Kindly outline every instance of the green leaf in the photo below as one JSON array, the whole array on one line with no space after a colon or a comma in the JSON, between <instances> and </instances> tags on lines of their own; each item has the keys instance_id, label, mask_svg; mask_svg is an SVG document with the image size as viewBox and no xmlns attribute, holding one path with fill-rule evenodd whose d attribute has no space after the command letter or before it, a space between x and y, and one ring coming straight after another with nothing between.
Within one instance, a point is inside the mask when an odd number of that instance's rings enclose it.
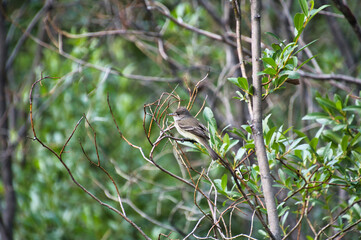
<instances>
[{"instance_id":1,"label":"green leaf","mask_svg":"<svg viewBox=\"0 0 361 240\"><path fill-rule=\"evenodd\" d=\"M231 149L233 147L237 144L238 144L239 140L231 140L229 146L228 144L227 150Z\"/></svg>"},{"instance_id":2,"label":"green leaf","mask_svg":"<svg viewBox=\"0 0 361 240\"><path fill-rule=\"evenodd\" d=\"M361 132L360 132L356 134L353 138L350 143L351 146L353 146L357 144L361 141Z\"/></svg>"},{"instance_id":3,"label":"green leaf","mask_svg":"<svg viewBox=\"0 0 361 240\"><path fill-rule=\"evenodd\" d=\"M323 136L329 140L331 140L333 143L338 144L342 141L341 140L340 136L335 133L334 131L326 130L325 130L323 134Z\"/></svg>"},{"instance_id":4,"label":"green leaf","mask_svg":"<svg viewBox=\"0 0 361 240\"><path fill-rule=\"evenodd\" d=\"M275 132L277 128L275 127L272 128L266 133L265 138L266 145L268 145L272 144L271 139L275 139L273 138L274 132Z\"/></svg>"},{"instance_id":5,"label":"green leaf","mask_svg":"<svg viewBox=\"0 0 361 240\"><path fill-rule=\"evenodd\" d=\"M303 136L303 138L299 138L294 140L290 146L289 149L290 150L294 149L304 138Z\"/></svg>"},{"instance_id":6,"label":"green leaf","mask_svg":"<svg viewBox=\"0 0 361 240\"><path fill-rule=\"evenodd\" d=\"M325 125L322 125L320 129L318 131L315 136L315 138L318 138L316 139L320 138L321 135L325 127Z\"/></svg>"},{"instance_id":7,"label":"green leaf","mask_svg":"<svg viewBox=\"0 0 361 240\"><path fill-rule=\"evenodd\" d=\"M340 111L338 112L342 112L342 107L343 109L342 102L339 100L337 100L336 103L336 108Z\"/></svg>"},{"instance_id":8,"label":"green leaf","mask_svg":"<svg viewBox=\"0 0 361 240\"><path fill-rule=\"evenodd\" d=\"M238 149L237 153L235 157L235 161L241 160L241 159L244 155L246 153L246 149L242 147L243 148L239 148L239 151Z\"/></svg>"},{"instance_id":9,"label":"green leaf","mask_svg":"<svg viewBox=\"0 0 361 240\"><path fill-rule=\"evenodd\" d=\"M232 82L234 84L240 88L241 88L241 87L238 82L238 78L231 77L233 78L228 78L228 81Z\"/></svg>"},{"instance_id":10,"label":"green leaf","mask_svg":"<svg viewBox=\"0 0 361 240\"><path fill-rule=\"evenodd\" d=\"M286 207L281 209L281 210L278 214L279 217L283 216L290 208L287 206Z\"/></svg>"},{"instance_id":11,"label":"green leaf","mask_svg":"<svg viewBox=\"0 0 361 240\"><path fill-rule=\"evenodd\" d=\"M361 112L361 106L354 105L352 106L348 106L344 108L343 107L343 111L356 111Z\"/></svg>"},{"instance_id":12,"label":"green leaf","mask_svg":"<svg viewBox=\"0 0 361 240\"><path fill-rule=\"evenodd\" d=\"M223 191L222 184L222 180L218 179L215 179L214 182L214 184L219 193L228 197L228 195L226 191L224 189ZM223 180L223 177L222 178Z\"/></svg>"},{"instance_id":13,"label":"green leaf","mask_svg":"<svg viewBox=\"0 0 361 240\"><path fill-rule=\"evenodd\" d=\"M329 99L326 98L316 97L316 100L320 105L325 107L326 108L330 109L337 110L336 105L334 102Z\"/></svg>"},{"instance_id":14,"label":"green leaf","mask_svg":"<svg viewBox=\"0 0 361 240\"><path fill-rule=\"evenodd\" d=\"M235 99L240 99L238 100L242 101L246 100L245 96L239 91L236 91L236 94L240 97L232 97Z\"/></svg>"},{"instance_id":15,"label":"green leaf","mask_svg":"<svg viewBox=\"0 0 361 240\"><path fill-rule=\"evenodd\" d=\"M273 49L277 52L282 50L282 47L278 44L273 43L272 45L271 45Z\"/></svg>"},{"instance_id":16,"label":"green leaf","mask_svg":"<svg viewBox=\"0 0 361 240\"><path fill-rule=\"evenodd\" d=\"M297 70L301 68L301 67L309 62L309 61L318 56L319 55L315 55L310 58L306 60L301 64L299 64L301 65L297 67Z\"/></svg>"},{"instance_id":17,"label":"green leaf","mask_svg":"<svg viewBox=\"0 0 361 240\"><path fill-rule=\"evenodd\" d=\"M249 89L249 93L252 97L254 93L254 88L252 84Z\"/></svg>"},{"instance_id":18,"label":"green leaf","mask_svg":"<svg viewBox=\"0 0 361 240\"><path fill-rule=\"evenodd\" d=\"M227 182L228 178L226 174L224 174L221 179L221 186L224 191L227 191Z\"/></svg>"},{"instance_id":19,"label":"green leaf","mask_svg":"<svg viewBox=\"0 0 361 240\"><path fill-rule=\"evenodd\" d=\"M284 183L285 183L286 178L284 173L282 169L280 167L278 170L278 174L281 182Z\"/></svg>"},{"instance_id":20,"label":"green leaf","mask_svg":"<svg viewBox=\"0 0 361 240\"><path fill-rule=\"evenodd\" d=\"M293 79L298 79L300 78L300 74L298 72L289 70L285 70L287 71L283 71L279 74L280 76L287 75L288 75L288 78Z\"/></svg>"},{"instance_id":21,"label":"green leaf","mask_svg":"<svg viewBox=\"0 0 361 240\"><path fill-rule=\"evenodd\" d=\"M239 84L241 87L243 89L248 92L249 90L248 80L246 78L242 77L238 77L237 79Z\"/></svg>"},{"instance_id":22,"label":"green leaf","mask_svg":"<svg viewBox=\"0 0 361 240\"><path fill-rule=\"evenodd\" d=\"M309 142L311 143L309 143L312 149L316 150L317 148L318 143L319 139L318 138L314 138Z\"/></svg>"},{"instance_id":23,"label":"green leaf","mask_svg":"<svg viewBox=\"0 0 361 240\"><path fill-rule=\"evenodd\" d=\"M223 142L226 143L227 146L231 145L230 144L230 139L228 134L226 133L223 138Z\"/></svg>"},{"instance_id":24,"label":"green leaf","mask_svg":"<svg viewBox=\"0 0 361 240\"><path fill-rule=\"evenodd\" d=\"M231 132L237 135L242 138L242 139L247 140L247 138L245 134L239 129L235 128L234 128L229 132Z\"/></svg>"},{"instance_id":25,"label":"green leaf","mask_svg":"<svg viewBox=\"0 0 361 240\"><path fill-rule=\"evenodd\" d=\"M278 42L282 42L282 41L279 36L278 36L275 34L271 32L267 32L265 33L275 38L275 40L276 38Z\"/></svg>"},{"instance_id":26,"label":"green leaf","mask_svg":"<svg viewBox=\"0 0 361 240\"><path fill-rule=\"evenodd\" d=\"M310 16L309 21L319 12L327 7L331 6L329 5L323 5L317 9L312 9L310 12Z\"/></svg>"},{"instance_id":27,"label":"green leaf","mask_svg":"<svg viewBox=\"0 0 361 240\"><path fill-rule=\"evenodd\" d=\"M247 182L247 184L254 192L258 193L259 191L258 186L257 185L250 182Z\"/></svg>"},{"instance_id":28,"label":"green leaf","mask_svg":"<svg viewBox=\"0 0 361 240\"><path fill-rule=\"evenodd\" d=\"M247 79L243 77L239 77L237 78L228 78L228 80L246 92L250 91L249 90L249 87Z\"/></svg>"},{"instance_id":29,"label":"green leaf","mask_svg":"<svg viewBox=\"0 0 361 240\"><path fill-rule=\"evenodd\" d=\"M282 61L285 61L288 57L291 52L298 46L293 42L292 42L288 44L287 45L283 50L280 56L281 59L286 58Z\"/></svg>"},{"instance_id":30,"label":"green leaf","mask_svg":"<svg viewBox=\"0 0 361 240\"><path fill-rule=\"evenodd\" d=\"M209 129L211 134L211 138L213 138L217 129L217 125L212 111L209 107L205 107L204 111L203 112L203 117L209 125Z\"/></svg>"},{"instance_id":31,"label":"green leaf","mask_svg":"<svg viewBox=\"0 0 361 240\"><path fill-rule=\"evenodd\" d=\"M302 10L306 17L309 15L307 0L299 0L299 4L300 4Z\"/></svg>"},{"instance_id":32,"label":"green leaf","mask_svg":"<svg viewBox=\"0 0 361 240\"><path fill-rule=\"evenodd\" d=\"M329 160L330 158L331 157L332 157L333 152L331 148L331 146L332 142L329 142L324 148L322 155L323 156L325 160Z\"/></svg>"},{"instance_id":33,"label":"green leaf","mask_svg":"<svg viewBox=\"0 0 361 240\"><path fill-rule=\"evenodd\" d=\"M310 10L313 10L314 6L314 0L310 0Z\"/></svg>"},{"instance_id":34,"label":"green leaf","mask_svg":"<svg viewBox=\"0 0 361 240\"><path fill-rule=\"evenodd\" d=\"M294 22L295 28L299 31L303 28L305 16L305 14L301 13L296 13L295 17L294 18Z\"/></svg>"},{"instance_id":35,"label":"green leaf","mask_svg":"<svg viewBox=\"0 0 361 240\"><path fill-rule=\"evenodd\" d=\"M317 39L316 39L312 41L299 49L295 52L295 55L304 49L311 45L317 41L319 40Z\"/></svg>"},{"instance_id":36,"label":"green leaf","mask_svg":"<svg viewBox=\"0 0 361 240\"><path fill-rule=\"evenodd\" d=\"M347 125L345 124L338 124L336 125L331 129L336 132L337 131L342 130L347 128Z\"/></svg>"},{"instance_id":37,"label":"green leaf","mask_svg":"<svg viewBox=\"0 0 361 240\"><path fill-rule=\"evenodd\" d=\"M343 152L346 152L347 150L348 145L350 138L348 135L344 135L341 141L341 145L340 145Z\"/></svg>"},{"instance_id":38,"label":"green leaf","mask_svg":"<svg viewBox=\"0 0 361 240\"><path fill-rule=\"evenodd\" d=\"M320 113L316 112L314 113L310 113L303 117L302 120L312 120L327 119L331 119L329 115L325 113Z\"/></svg>"},{"instance_id":39,"label":"green leaf","mask_svg":"<svg viewBox=\"0 0 361 240\"><path fill-rule=\"evenodd\" d=\"M250 126L250 125L245 124L240 126L242 127L242 128L249 133L252 134L252 130Z\"/></svg>"},{"instance_id":40,"label":"green leaf","mask_svg":"<svg viewBox=\"0 0 361 240\"><path fill-rule=\"evenodd\" d=\"M270 65L275 69L277 69L278 66L277 65L273 58L268 57L266 58L262 58L262 61Z\"/></svg>"},{"instance_id":41,"label":"green leaf","mask_svg":"<svg viewBox=\"0 0 361 240\"><path fill-rule=\"evenodd\" d=\"M274 69L270 67L269 68L265 68L261 73L260 71L260 75L267 74L272 75L272 76L278 73L277 72L275 69Z\"/></svg>"},{"instance_id":42,"label":"green leaf","mask_svg":"<svg viewBox=\"0 0 361 240\"><path fill-rule=\"evenodd\" d=\"M291 66L290 70L292 70L296 68L298 63L298 58L296 56L292 56L287 62L287 66Z\"/></svg>"}]
</instances>

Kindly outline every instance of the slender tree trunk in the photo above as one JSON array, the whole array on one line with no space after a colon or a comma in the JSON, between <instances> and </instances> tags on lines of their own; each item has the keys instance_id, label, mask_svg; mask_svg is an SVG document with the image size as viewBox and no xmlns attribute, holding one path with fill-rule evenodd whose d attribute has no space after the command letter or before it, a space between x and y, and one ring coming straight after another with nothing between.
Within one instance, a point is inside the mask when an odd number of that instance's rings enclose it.
<instances>
[{"instance_id":1,"label":"slender tree trunk","mask_svg":"<svg viewBox=\"0 0 361 240\"><path fill-rule=\"evenodd\" d=\"M262 86L261 79L257 73L261 71L260 56L261 58L260 25L260 0L251 0L251 14L252 36L252 78L254 89L254 94L252 104L253 111L252 127L257 157L261 175L261 182L265 200L270 228L270 229L273 234L275 239L281 239L281 233L279 225L279 222L272 185L273 181L271 177L264 141L262 125Z\"/></svg>"},{"instance_id":2,"label":"slender tree trunk","mask_svg":"<svg viewBox=\"0 0 361 240\"><path fill-rule=\"evenodd\" d=\"M0 11L0 150L1 172L1 177L4 188L4 197L2 197L4 203L1 204L1 220L0 225L1 239L5 240L9 240L13 239L13 227L16 204L15 192L13 186L12 163L12 151L9 142L9 137L8 118L6 98L7 81L6 70L5 68L7 56L5 19L4 11ZM1 1L2 9L5 10L5 5L3 1Z\"/></svg>"}]
</instances>

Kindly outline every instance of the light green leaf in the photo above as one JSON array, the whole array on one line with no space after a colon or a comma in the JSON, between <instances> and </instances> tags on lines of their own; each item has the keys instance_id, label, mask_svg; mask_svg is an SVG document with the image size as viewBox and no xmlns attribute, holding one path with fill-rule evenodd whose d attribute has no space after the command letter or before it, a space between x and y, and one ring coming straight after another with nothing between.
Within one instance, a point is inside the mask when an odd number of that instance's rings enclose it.
<instances>
[{"instance_id":1,"label":"light green leaf","mask_svg":"<svg viewBox=\"0 0 361 240\"><path fill-rule=\"evenodd\" d=\"M266 58L262 58L262 61L270 65L275 69L277 69L277 65L273 58L267 57Z\"/></svg>"},{"instance_id":2,"label":"light green leaf","mask_svg":"<svg viewBox=\"0 0 361 240\"><path fill-rule=\"evenodd\" d=\"M310 11L310 15L311 15L309 19L309 21L319 12L327 7L331 6L329 5L322 5L321 7L317 9L313 9Z\"/></svg>"},{"instance_id":3,"label":"light green leaf","mask_svg":"<svg viewBox=\"0 0 361 240\"><path fill-rule=\"evenodd\" d=\"M226 174L224 174L221 179L221 186L222 188L226 193L227 189L227 184L228 178Z\"/></svg>"},{"instance_id":4,"label":"light green leaf","mask_svg":"<svg viewBox=\"0 0 361 240\"><path fill-rule=\"evenodd\" d=\"M295 28L298 30L296 31L301 31L303 27L304 24L305 14L301 13L296 13L295 17L294 18L294 22Z\"/></svg>"},{"instance_id":5,"label":"light green leaf","mask_svg":"<svg viewBox=\"0 0 361 240\"><path fill-rule=\"evenodd\" d=\"M306 16L310 15L309 14L307 0L299 0L299 3L303 12L305 15Z\"/></svg>"},{"instance_id":6,"label":"light green leaf","mask_svg":"<svg viewBox=\"0 0 361 240\"><path fill-rule=\"evenodd\" d=\"M247 92L249 89L248 80L246 78L242 77L238 77L237 79L238 83L241 87L243 89Z\"/></svg>"},{"instance_id":7,"label":"light green leaf","mask_svg":"<svg viewBox=\"0 0 361 240\"><path fill-rule=\"evenodd\" d=\"M304 49L311 45L317 41L319 40L317 39L316 39L312 41L299 49L295 52L295 55Z\"/></svg>"}]
</instances>

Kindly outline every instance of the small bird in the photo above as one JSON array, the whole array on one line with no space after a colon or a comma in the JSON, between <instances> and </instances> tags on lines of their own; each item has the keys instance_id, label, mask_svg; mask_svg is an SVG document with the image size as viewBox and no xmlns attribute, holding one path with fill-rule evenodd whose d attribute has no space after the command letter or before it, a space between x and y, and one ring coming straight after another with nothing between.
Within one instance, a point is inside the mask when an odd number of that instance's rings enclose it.
<instances>
[{"instance_id":1,"label":"small bird","mask_svg":"<svg viewBox=\"0 0 361 240\"><path fill-rule=\"evenodd\" d=\"M207 128L189 113L189 111L184 107L179 107L174 113L168 114L173 117L175 122L175 126L177 130L181 135L185 137L196 141L205 147L213 160L216 160L220 158L218 154L212 149L208 143L209 138L208 134L209 132Z\"/></svg>"}]
</instances>

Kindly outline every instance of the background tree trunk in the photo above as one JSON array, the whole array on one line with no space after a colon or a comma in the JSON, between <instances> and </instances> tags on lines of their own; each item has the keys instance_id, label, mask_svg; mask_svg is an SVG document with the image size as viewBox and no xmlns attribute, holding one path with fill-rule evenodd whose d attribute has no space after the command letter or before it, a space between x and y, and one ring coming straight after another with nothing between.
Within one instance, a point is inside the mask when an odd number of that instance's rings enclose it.
<instances>
[{"instance_id":1,"label":"background tree trunk","mask_svg":"<svg viewBox=\"0 0 361 240\"><path fill-rule=\"evenodd\" d=\"M1 176L4 189L4 194L1 212L1 224L0 228L1 234L1 239L8 240L13 239L13 226L15 214L16 202L15 192L13 186L12 161L12 150L9 141L8 114L8 110L6 98L6 93L8 84L7 81L6 70L5 68L7 56L5 20L4 12L0 10L0 149L1 171ZM1 2L2 8L4 11L5 7L4 2Z\"/></svg>"}]
</instances>

